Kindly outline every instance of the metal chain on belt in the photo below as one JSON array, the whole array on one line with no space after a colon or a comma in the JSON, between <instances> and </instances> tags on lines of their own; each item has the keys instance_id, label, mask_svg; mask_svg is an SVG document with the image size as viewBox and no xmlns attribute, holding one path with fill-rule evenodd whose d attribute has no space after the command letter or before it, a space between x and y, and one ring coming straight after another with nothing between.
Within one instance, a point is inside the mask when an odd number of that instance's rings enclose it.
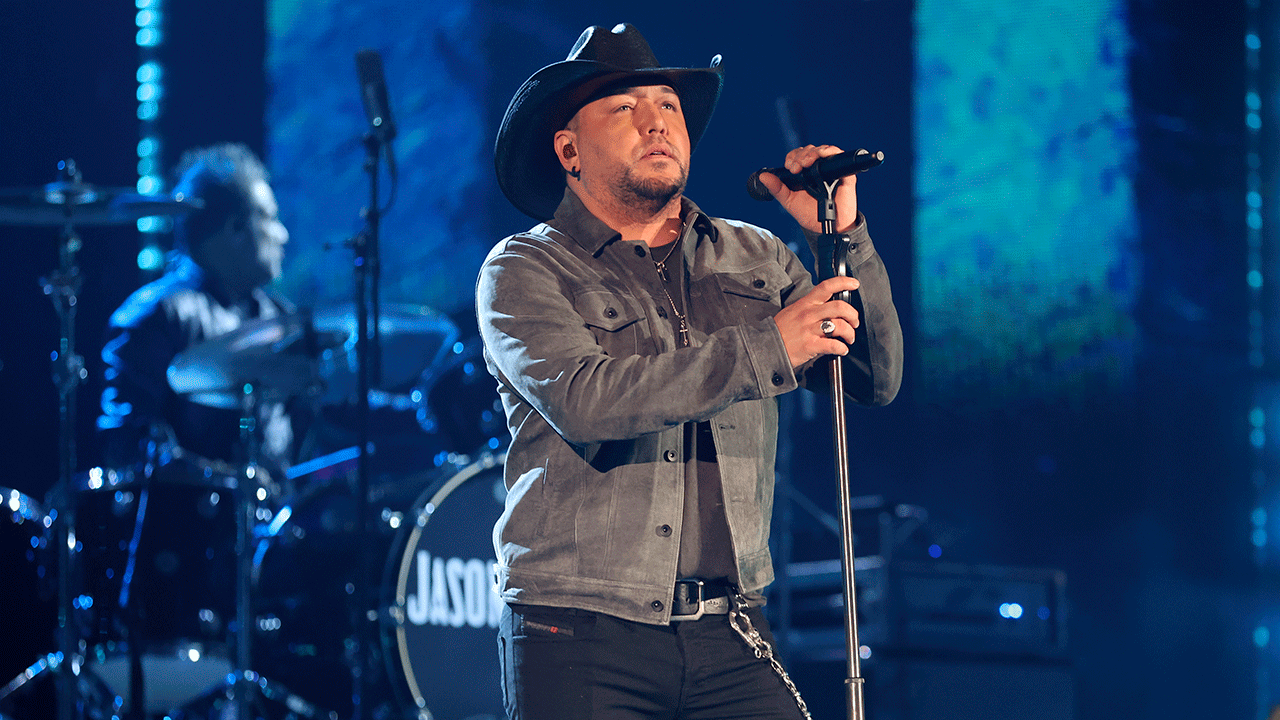
<instances>
[{"instance_id":1,"label":"metal chain on belt","mask_svg":"<svg viewBox=\"0 0 1280 720\"><path fill-rule=\"evenodd\" d=\"M747 615L748 603L742 593L734 591L729 595L733 606L729 613L730 624L754 652L757 658L766 659L792 695L803 717L807 720L813 720L796 686L777 658L773 649L754 626Z\"/></svg>"}]
</instances>

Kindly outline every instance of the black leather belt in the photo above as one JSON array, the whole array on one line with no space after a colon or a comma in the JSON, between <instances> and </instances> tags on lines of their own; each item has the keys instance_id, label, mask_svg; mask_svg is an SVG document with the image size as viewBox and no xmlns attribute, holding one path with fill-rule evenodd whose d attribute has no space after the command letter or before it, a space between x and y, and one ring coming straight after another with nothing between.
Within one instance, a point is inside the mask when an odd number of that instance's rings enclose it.
<instances>
[{"instance_id":1,"label":"black leather belt","mask_svg":"<svg viewBox=\"0 0 1280 720\"><path fill-rule=\"evenodd\" d=\"M727 615L732 607L730 596L732 589L727 583L707 581L699 579L677 580L674 588L671 617L672 622L697 620L705 615Z\"/></svg>"}]
</instances>

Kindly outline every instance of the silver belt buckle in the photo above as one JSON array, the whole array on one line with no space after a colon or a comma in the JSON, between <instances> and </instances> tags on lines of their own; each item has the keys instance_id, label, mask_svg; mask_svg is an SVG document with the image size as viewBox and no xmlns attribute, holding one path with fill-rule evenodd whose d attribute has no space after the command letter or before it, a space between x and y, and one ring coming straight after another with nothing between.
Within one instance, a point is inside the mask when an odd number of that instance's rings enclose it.
<instances>
[{"instance_id":1,"label":"silver belt buckle","mask_svg":"<svg viewBox=\"0 0 1280 720\"><path fill-rule=\"evenodd\" d=\"M695 585L697 589L697 608L695 614L685 615L670 615L670 622L696 621L705 615L705 606L707 601L703 599L705 582L699 579L677 581L677 584Z\"/></svg>"}]
</instances>

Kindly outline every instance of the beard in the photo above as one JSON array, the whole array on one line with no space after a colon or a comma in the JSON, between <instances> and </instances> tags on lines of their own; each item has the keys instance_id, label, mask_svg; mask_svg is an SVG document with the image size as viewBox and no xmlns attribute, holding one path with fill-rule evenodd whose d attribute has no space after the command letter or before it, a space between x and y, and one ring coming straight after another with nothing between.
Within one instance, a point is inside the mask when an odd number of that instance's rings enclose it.
<instances>
[{"instance_id":1,"label":"beard","mask_svg":"<svg viewBox=\"0 0 1280 720\"><path fill-rule=\"evenodd\" d=\"M637 177L631 168L626 168L618 179L616 186L616 195L624 206L632 207L639 214L646 217L655 215L682 193L687 183L687 168L677 162L680 171L678 177L671 179L658 177L644 178Z\"/></svg>"}]
</instances>

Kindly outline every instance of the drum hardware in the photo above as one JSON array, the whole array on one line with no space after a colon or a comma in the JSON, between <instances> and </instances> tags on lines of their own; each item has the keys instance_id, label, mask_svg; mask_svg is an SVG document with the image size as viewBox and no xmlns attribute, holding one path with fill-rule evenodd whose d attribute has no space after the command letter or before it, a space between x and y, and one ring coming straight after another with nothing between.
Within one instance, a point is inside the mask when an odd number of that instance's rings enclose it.
<instances>
[{"instance_id":1,"label":"drum hardware","mask_svg":"<svg viewBox=\"0 0 1280 720\"><path fill-rule=\"evenodd\" d=\"M314 319L318 332L344 337L340 346L320 352L319 375L325 389L318 395L318 421L313 427L313 439L320 453L360 445L360 435L366 431L371 452L366 459L375 486L380 476L402 476L422 469L424 461L452 447L442 433L424 433L415 417L421 397L418 388L420 374L432 367L448 362L455 348L461 347L461 332L447 316L424 306L405 304L384 304L380 317L381 383L369 385L367 416L358 398L358 317L354 309L348 304L315 310Z\"/></svg>"},{"instance_id":2,"label":"drum hardware","mask_svg":"<svg viewBox=\"0 0 1280 720\"><path fill-rule=\"evenodd\" d=\"M41 539L50 554L57 553L56 651L39 655L0 694L0 702L27 695L41 678L53 679L59 720L142 717L164 709L174 720L234 711L242 718L277 704L295 717L331 717L312 694L298 695L253 670L275 646L256 647L249 635L273 630L272 617L255 612L256 584L244 581L259 565L253 558L254 535L272 515L261 505L277 491L256 461L258 437L252 408L263 402L298 396L335 404L374 404L409 416L425 407L440 409L425 398L448 386L455 396L470 380L453 389L454 371L480 361L446 317L421 306L390 305L362 320L369 309L347 306L249 323L234 333L202 343L176 358L167 373L174 390L219 407L241 408L246 462L238 466L205 462L174 447L163 448L148 466L95 470L76 476L74 438L75 390L87 373L75 352L74 309L81 279L74 260L81 243L74 231L77 224L127 224L143 216L180 214L197 206L180 198L153 198L84 184L71 161L62 164L64 179L43 188L0 193L0 223L63 227L59 270L40 281L64 324L53 375L60 394L60 474ZM172 632L183 640L161 648L124 629L153 588L136 576L126 603L114 591L90 592L86 569L114 571L118 583L128 562L93 568L88 546L95 530L82 521L108 518L103 539L134 545L146 516L188 513L206 510L214 496L224 498L219 516L229 527L210 532L234 547L235 592L210 614L205 635ZM390 569L378 591L376 573L341 587L342 597L359 599L350 620L356 644L344 646L338 660L343 681L358 684L363 715L392 693L386 683L396 684L396 697L415 695L399 688L407 668L404 652L391 638L396 627L414 624L405 608L389 600ZM385 536L360 550L365 533L338 535L363 558L385 550L400 523L426 522L404 487L370 489L367 475L357 479L360 524ZM422 483L431 486L441 473L462 473L475 445L454 438L450 451ZM374 364L360 362L360 345L378 337L385 350ZM367 416L359 424L366 440L343 462L362 461L370 449ZM89 635L85 622L122 626L119 635ZM207 580L191 570L193 557L179 557L182 579ZM156 676L168 672L180 678L176 687L155 682ZM492 480L498 462L477 465L477 472ZM487 548L489 532L481 520L479 536ZM480 548L467 556L486 559L491 552ZM150 512L140 517L136 509L145 500ZM200 693L219 674L223 681ZM371 388L368 373L382 378ZM387 556L388 568L403 558ZM485 641L483 655L491 655L491 642ZM187 471L164 475L183 465ZM189 611L183 621L197 622Z\"/></svg>"},{"instance_id":3,"label":"drum hardware","mask_svg":"<svg viewBox=\"0 0 1280 720\"><path fill-rule=\"evenodd\" d=\"M207 340L177 355L166 371L171 388L193 400L225 408L232 399L240 410L240 444L244 459L233 491L235 516L234 555L234 620L227 625L234 652L231 670L222 684L206 694L200 701L213 703L215 711L222 712L223 700L228 701L237 718L257 717L263 699L282 703L296 715L311 717L315 708L280 684L253 669L253 637L256 617L252 585L254 532L264 518L262 503L272 497L273 483L260 465L260 434L258 426L258 406L265 400L280 400L295 396L314 396L320 387L316 370L316 357L321 347L330 348L339 342L333 335L316 332L307 313L252 321L235 331Z\"/></svg>"},{"instance_id":4,"label":"drum hardware","mask_svg":"<svg viewBox=\"0 0 1280 720\"><path fill-rule=\"evenodd\" d=\"M123 469L94 469L76 475L70 499L56 498L56 506L75 508L78 516L76 570L72 585L74 615L71 624L77 637L80 662L77 703L89 714L104 712L113 702L119 706L111 715L152 717L190 701L203 689L224 680L232 666L225 629L232 610L230 550L234 517L231 506L238 481L222 465L205 463L175 449L158 451L152 461Z\"/></svg>"},{"instance_id":5,"label":"drum hardware","mask_svg":"<svg viewBox=\"0 0 1280 720\"><path fill-rule=\"evenodd\" d=\"M129 224L143 217L182 214L198 206L182 198L139 195L125 189L100 187L85 182L73 159L58 162L59 178L40 188L0 190L0 224L60 227L59 268L39 281L43 292L51 298L60 321L59 347L53 358L52 377L59 394L59 472L55 494L68 499L76 465L75 428L77 387L87 376L83 359L75 351L75 310L82 279L75 258L82 244L75 226ZM72 720L77 711L84 712L79 678L83 657L73 625L74 610L71 585L77 570L75 555L77 551L75 503L69 503L59 512L54 534L58 553L57 650L31 666L29 681L47 672L53 673L57 689L56 716L59 720Z\"/></svg>"},{"instance_id":6,"label":"drum hardware","mask_svg":"<svg viewBox=\"0 0 1280 720\"><path fill-rule=\"evenodd\" d=\"M84 183L73 159L58 163L60 177L57 181L38 187L0 190L0 225L63 227L69 225L129 225L144 217L179 215L203 207L202 201L175 196L138 195L132 188L111 188Z\"/></svg>"},{"instance_id":7,"label":"drum hardware","mask_svg":"<svg viewBox=\"0 0 1280 720\"><path fill-rule=\"evenodd\" d=\"M0 652L0 669L7 684L0 688L0 700L8 704L17 697L15 693L25 694L31 690L35 678L44 676L58 661L56 653L49 653L46 643L54 638L39 636L35 631L36 627L52 629L56 620L52 613L32 618L31 613L50 609L36 598L47 595L47 569L49 532L57 514L45 511L37 501L16 490L0 487L0 563L0 576L5 577L5 591L0 597L0 616L29 622L26 632L10 632Z\"/></svg>"},{"instance_id":8,"label":"drum hardware","mask_svg":"<svg viewBox=\"0 0 1280 720\"><path fill-rule=\"evenodd\" d=\"M257 456L254 405L268 399L304 396L319 404L340 402L349 406L359 364L352 352L359 344L359 317L346 305L314 312L250 321L234 331L206 341L176 356L167 371L170 386L191 400L220 407L241 407L242 446L250 458ZM285 682L269 682L255 671L271 659L278 642L268 642L260 652L250 636L253 632L270 641L281 620L271 607L260 608L261 578L256 576L252 586L237 585L236 629L250 628L235 637L234 681L205 695L200 702L234 702L243 714L260 699L289 696L291 705L306 704L322 716L336 705L349 715L352 695L362 692L365 710L388 697L381 656L388 651L377 641L381 619L390 613L376 609L376 592L365 591L365 600L358 598L363 586L376 586L377 576L355 577L341 588L342 606L329 605L354 628L330 657L340 659L320 669L326 679L314 693L294 693L296 683L316 683L311 673L280 677L281 662L270 663L270 674ZM421 384L422 366L455 365L464 354L459 331L448 318L422 306L392 305L380 318L384 345L382 378L387 390L367 390L369 404L390 408L409 417L426 402L412 401ZM366 506L310 535L312 543L341 537L344 552L359 551L360 539L369 535L356 529L362 512L384 533L394 519L374 520L367 509L373 497L398 510L406 508L431 477L393 487L381 484L364 492ZM355 444L290 469L286 474L289 483L304 483L311 493L331 494L355 489L361 456L360 446ZM237 492L237 584L252 573L242 565L251 557L244 549L258 517L252 496ZM269 522L258 522L253 533L262 538L252 572L259 573L264 542L284 543L278 533L299 530L297 522L288 523L299 497L284 503ZM251 462L238 477L246 492L254 492L257 470ZM306 666L308 649L286 659ZM436 382L452 382L452 374L428 373ZM308 577L298 577L295 586L306 587ZM351 685L357 676L364 679L360 689ZM360 626L373 626L361 640ZM465 457L451 452L449 463ZM314 598L298 598L304 608ZM370 566L353 558L353 567ZM410 485L415 495L404 496ZM349 499L360 505L354 492Z\"/></svg>"},{"instance_id":9,"label":"drum hardware","mask_svg":"<svg viewBox=\"0 0 1280 720\"><path fill-rule=\"evenodd\" d=\"M259 687L260 676L252 671L252 619L253 615L250 576L252 569L251 547L253 529L257 523L257 511L261 487L255 480L259 456L259 447L256 423L258 398L256 382L244 382L242 386L241 441L247 452L247 459L236 496L235 583L236 591L234 641L236 652L231 687L237 720L250 718Z\"/></svg>"}]
</instances>

